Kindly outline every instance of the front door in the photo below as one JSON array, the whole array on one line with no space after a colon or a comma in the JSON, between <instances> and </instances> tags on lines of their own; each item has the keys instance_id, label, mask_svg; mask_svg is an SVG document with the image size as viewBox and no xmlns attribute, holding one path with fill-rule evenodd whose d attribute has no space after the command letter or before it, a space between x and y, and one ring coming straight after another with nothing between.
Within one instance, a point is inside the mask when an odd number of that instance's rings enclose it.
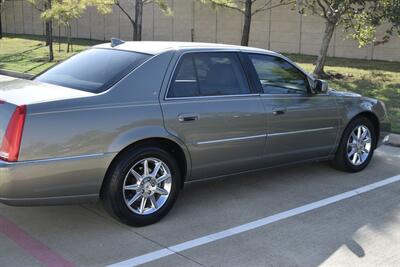
<instances>
[{"instance_id":1,"label":"front door","mask_svg":"<svg viewBox=\"0 0 400 267\"><path fill-rule=\"evenodd\" d=\"M254 68L258 83L262 91L261 98L266 111L267 123L267 131L266 162L272 165L327 157L333 150L337 141L338 128L340 120L335 96L330 96L329 93L323 94L310 94L309 78L294 65L283 58L270 55L252 54L248 54L250 61Z\"/></svg>"},{"instance_id":2,"label":"front door","mask_svg":"<svg viewBox=\"0 0 400 267\"><path fill-rule=\"evenodd\" d=\"M161 102L166 128L169 132L182 140L187 146L190 153L192 164L192 179L212 177L248 170L258 167L264 152L266 137L266 122L263 105L258 94L253 93L242 67L241 60L236 52L191 52L181 56L172 78L166 98Z\"/></svg>"}]
</instances>

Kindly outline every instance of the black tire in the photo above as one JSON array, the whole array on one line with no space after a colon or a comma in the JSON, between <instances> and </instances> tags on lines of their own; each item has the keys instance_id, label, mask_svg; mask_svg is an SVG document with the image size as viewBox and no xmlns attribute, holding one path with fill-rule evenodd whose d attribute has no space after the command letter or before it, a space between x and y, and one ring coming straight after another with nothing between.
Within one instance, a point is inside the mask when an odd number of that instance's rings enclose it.
<instances>
[{"instance_id":1,"label":"black tire","mask_svg":"<svg viewBox=\"0 0 400 267\"><path fill-rule=\"evenodd\" d=\"M336 153L334 158L332 162L333 167L339 170L352 173L361 171L367 167L371 160L376 147L377 139L374 126L372 122L368 118L364 117L357 117L351 121L344 131ZM352 132L355 128L362 125L366 126L370 132L372 141L371 142L371 149L367 158L362 164L358 165L354 165L349 159L347 155L347 143Z\"/></svg>"},{"instance_id":2,"label":"black tire","mask_svg":"<svg viewBox=\"0 0 400 267\"><path fill-rule=\"evenodd\" d=\"M155 223L163 218L170 210L174 204L178 196L181 182L181 177L178 165L174 157L167 152L158 147L150 146L139 146L125 151L114 161L109 170L105 179L101 195L101 199L106 210L116 219L130 226L143 226ZM133 166L145 158L155 158L161 160L166 164L171 173L171 188L170 193L165 203L158 210L153 213L146 215L137 214L131 210L125 202L123 188L125 177Z\"/></svg>"}]
</instances>

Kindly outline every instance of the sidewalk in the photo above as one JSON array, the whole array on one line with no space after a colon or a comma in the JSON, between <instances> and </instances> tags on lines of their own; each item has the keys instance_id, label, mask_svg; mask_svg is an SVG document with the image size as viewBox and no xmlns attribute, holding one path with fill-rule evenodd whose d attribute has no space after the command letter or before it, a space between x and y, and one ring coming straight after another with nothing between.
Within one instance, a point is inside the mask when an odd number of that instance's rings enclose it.
<instances>
[{"instance_id":1,"label":"sidewalk","mask_svg":"<svg viewBox=\"0 0 400 267\"><path fill-rule=\"evenodd\" d=\"M0 82L3 82L10 81L15 79L17 79L9 76L1 75L0 73Z\"/></svg>"},{"instance_id":2,"label":"sidewalk","mask_svg":"<svg viewBox=\"0 0 400 267\"><path fill-rule=\"evenodd\" d=\"M29 79L33 77L33 74L23 73L12 71L0 69L0 76L7 76L19 78L25 79ZM0 81L2 81L1 79Z\"/></svg>"},{"instance_id":3,"label":"sidewalk","mask_svg":"<svg viewBox=\"0 0 400 267\"><path fill-rule=\"evenodd\" d=\"M400 147L400 134L392 134L394 133L390 134L388 139L386 143L387 144L393 146Z\"/></svg>"}]
</instances>

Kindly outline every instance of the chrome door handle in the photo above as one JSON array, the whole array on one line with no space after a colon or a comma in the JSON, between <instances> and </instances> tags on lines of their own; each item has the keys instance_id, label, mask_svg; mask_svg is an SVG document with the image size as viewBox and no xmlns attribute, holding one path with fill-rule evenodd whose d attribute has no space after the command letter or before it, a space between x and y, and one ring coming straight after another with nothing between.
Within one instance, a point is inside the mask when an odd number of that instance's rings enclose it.
<instances>
[{"instance_id":1,"label":"chrome door handle","mask_svg":"<svg viewBox=\"0 0 400 267\"><path fill-rule=\"evenodd\" d=\"M199 119L199 115L195 114L183 114L178 116L178 121L181 122L190 122L195 121Z\"/></svg>"},{"instance_id":2,"label":"chrome door handle","mask_svg":"<svg viewBox=\"0 0 400 267\"><path fill-rule=\"evenodd\" d=\"M284 108L276 108L278 109L274 109L272 113L276 116L277 115L282 115L286 113L286 109Z\"/></svg>"}]
</instances>

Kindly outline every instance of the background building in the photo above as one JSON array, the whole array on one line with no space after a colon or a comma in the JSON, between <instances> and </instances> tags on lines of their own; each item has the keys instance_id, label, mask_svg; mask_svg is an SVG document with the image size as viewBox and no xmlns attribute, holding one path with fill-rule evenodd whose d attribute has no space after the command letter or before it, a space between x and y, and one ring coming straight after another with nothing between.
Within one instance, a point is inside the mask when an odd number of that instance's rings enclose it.
<instances>
[{"instance_id":1,"label":"background building","mask_svg":"<svg viewBox=\"0 0 400 267\"><path fill-rule=\"evenodd\" d=\"M151 4L145 6L143 25L143 40L166 40L211 42L235 44L240 44L241 31L243 20L241 13L221 8L214 10L194 0L168 0L169 4L173 12L173 16L166 17L155 5ZM275 51L316 55L319 50L324 25L322 20L315 16L302 16L287 6L259 13L253 18L250 41L250 46L270 49ZM97 13L96 9L91 8L79 19L72 22L72 36L82 38L108 40L112 37L118 37L125 40L132 40L133 32L130 22L118 8L114 7L113 13L104 16ZM347 39L341 29L337 29L331 43L329 56L340 57L400 61L400 38L396 35L386 45L370 46L360 49L357 42ZM6 1L6 10L2 17L4 32L9 33L31 34L44 35L44 25L40 18L39 12L34 9L27 1L21 0ZM128 6L129 10L133 10L133 3L126 0L122 0L123 6ZM64 30L55 25L54 34L64 35ZM262 0L257 3L262 4Z\"/></svg>"}]
</instances>

